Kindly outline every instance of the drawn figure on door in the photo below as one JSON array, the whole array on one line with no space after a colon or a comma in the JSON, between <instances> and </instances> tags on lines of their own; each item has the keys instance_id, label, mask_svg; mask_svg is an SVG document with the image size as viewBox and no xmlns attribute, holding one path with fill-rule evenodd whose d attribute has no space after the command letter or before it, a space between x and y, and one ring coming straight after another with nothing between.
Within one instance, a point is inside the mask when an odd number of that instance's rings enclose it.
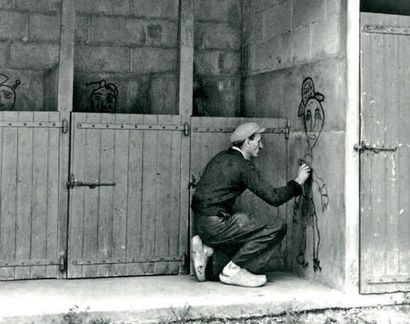
<instances>
[{"instance_id":1,"label":"drawn figure on door","mask_svg":"<svg viewBox=\"0 0 410 324\"><path fill-rule=\"evenodd\" d=\"M90 104L92 111L102 113L115 113L117 105L118 89L113 83L107 83L105 79L100 81L97 81L88 83L86 86L97 85L97 88L92 91L90 95Z\"/></svg>"},{"instance_id":2,"label":"drawn figure on door","mask_svg":"<svg viewBox=\"0 0 410 324\"><path fill-rule=\"evenodd\" d=\"M312 231L313 253L313 267L314 271L321 271L319 256L320 240L320 231L318 225L318 218L315 199L320 198L321 209L322 213L326 211L329 201L327 187L323 180L313 166L314 154L314 148L317 143L324 125L325 119L325 115L322 103L325 98L323 94L315 91L313 79L309 77L303 80L301 94L302 97L297 114L303 118L307 143L307 149L303 158L299 158L299 164L307 163L312 167L311 176L305 183L303 189L303 194L295 199L293 214L293 222L298 223L297 216L300 215L299 221L302 231L302 235L297 258L297 262L305 268L309 265L305 258L306 248L306 236L307 228L310 227Z\"/></svg>"},{"instance_id":3,"label":"drawn figure on door","mask_svg":"<svg viewBox=\"0 0 410 324\"><path fill-rule=\"evenodd\" d=\"M16 99L16 90L20 83L20 80L16 80L16 82L11 86L5 84L9 79L9 77L5 75L0 73L0 111L9 111L14 109L14 107Z\"/></svg>"}]
</instances>

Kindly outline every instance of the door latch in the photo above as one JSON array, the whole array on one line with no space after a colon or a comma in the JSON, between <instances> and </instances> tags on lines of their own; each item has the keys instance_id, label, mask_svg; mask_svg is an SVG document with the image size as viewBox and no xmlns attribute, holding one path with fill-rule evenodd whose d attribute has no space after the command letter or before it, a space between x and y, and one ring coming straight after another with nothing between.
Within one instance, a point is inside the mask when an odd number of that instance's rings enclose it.
<instances>
[{"instance_id":1,"label":"door latch","mask_svg":"<svg viewBox=\"0 0 410 324\"><path fill-rule=\"evenodd\" d=\"M371 151L375 153L378 153L384 151L392 152L397 151L397 146L390 147L380 146L372 146L368 144L363 141L362 140L360 144L355 144L354 146L354 150L358 151L359 153L363 151Z\"/></svg>"},{"instance_id":2,"label":"door latch","mask_svg":"<svg viewBox=\"0 0 410 324\"><path fill-rule=\"evenodd\" d=\"M85 182L79 181L76 179L74 174L71 174L68 182L67 183L67 188L69 189L73 189L74 187L87 186L92 189L93 189L100 186L114 186L117 184L115 183L109 183L91 182Z\"/></svg>"}]
</instances>

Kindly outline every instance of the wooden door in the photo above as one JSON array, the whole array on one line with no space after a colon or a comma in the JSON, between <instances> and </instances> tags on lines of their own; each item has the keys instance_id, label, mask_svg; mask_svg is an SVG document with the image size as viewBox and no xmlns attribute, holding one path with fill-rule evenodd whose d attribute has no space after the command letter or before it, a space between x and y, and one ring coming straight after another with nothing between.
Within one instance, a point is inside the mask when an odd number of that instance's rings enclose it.
<instances>
[{"instance_id":1,"label":"wooden door","mask_svg":"<svg viewBox=\"0 0 410 324\"><path fill-rule=\"evenodd\" d=\"M180 116L170 116L114 114L72 113L71 171L72 176L70 196L68 260L68 277L73 278L161 274L175 274L181 271L185 261L187 245L188 227L188 202L181 198L181 176L188 171L181 168L183 160L190 157L182 157L183 146L189 143L189 137L185 136ZM84 186L79 183L95 183L95 186Z\"/></svg>"},{"instance_id":2,"label":"wooden door","mask_svg":"<svg viewBox=\"0 0 410 324\"><path fill-rule=\"evenodd\" d=\"M214 117L191 117L191 181L195 182L199 180L202 173L210 159L221 151L229 148L230 144L229 139L232 132L239 124L250 121L256 122L267 129L263 135L263 143L264 147L255 161L256 165L266 179L276 186L285 185L287 181L287 141L286 137L288 131L286 119L254 118L236 118ZM276 208L269 205L249 191L245 191L238 201L238 208L251 212L257 217L267 219L273 222L286 222L286 205ZM277 258L271 263L279 268L285 267L286 247L286 242L278 249ZM194 191L191 189L191 198Z\"/></svg>"},{"instance_id":3,"label":"wooden door","mask_svg":"<svg viewBox=\"0 0 410 324\"><path fill-rule=\"evenodd\" d=\"M361 19L361 125L360 166L360 208L361 212L360 235L360 276L362 293L377 293L410 290L410 138L410 129L408 125L410 118L410 28L410 17L375 14L362 14Z\"/></svg>"},{"instance_id":4,"label":"wooden door","mask_svg":"<svg viewBox=\"0 0 410 324\"><path fill-rule=\"evenodd\" d=\"M66 207L67 197L65 187L65 181L68 168L68 124L60 112L0 112L0 235L0 280L40 278L53 278L62 276L60 269L60 263L63 271L64 266Z\"/></svg>"}]
</instances>

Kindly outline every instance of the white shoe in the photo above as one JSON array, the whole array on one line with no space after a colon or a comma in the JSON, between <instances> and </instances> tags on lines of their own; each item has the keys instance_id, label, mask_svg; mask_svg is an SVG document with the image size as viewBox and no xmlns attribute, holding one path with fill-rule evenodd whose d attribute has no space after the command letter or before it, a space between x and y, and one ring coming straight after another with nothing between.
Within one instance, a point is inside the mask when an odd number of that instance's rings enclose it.
<instances>
[{"instance_id":1,"label":"white shoe","mask_svg":"<svg viewBox=\"0 0 410 324\"><path fill-rule=\"evenodd\" d=\"M226 275L223 273L219 274L220 281L226 284L232 285L236 285L246 287L259 287L265 285L267 281L266 275L259 275L253 274L245 269L242 268L234 274L232 275Z\"/></svg>"},{"instance_id":2,"label":"white shoe","mask_svg":"<svg viewBox=\"0 0 410 324\"><path fill-rule=\"evenodd\" d=\"M207 263L209 258L214 252L212 248L203 244L201 238L196 234L191 240L191 258L192 260L194 273L198 281L201 282L206 280L205 275L205 271Z\"/></svg>"}]
</instances>

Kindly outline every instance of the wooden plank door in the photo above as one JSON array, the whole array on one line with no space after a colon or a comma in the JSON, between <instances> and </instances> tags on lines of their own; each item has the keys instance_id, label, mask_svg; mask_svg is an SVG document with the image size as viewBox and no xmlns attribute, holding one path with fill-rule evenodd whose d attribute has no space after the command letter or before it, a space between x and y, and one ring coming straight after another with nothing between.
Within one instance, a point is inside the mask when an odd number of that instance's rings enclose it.
<instances>
[{"instance_id":1,"label":"wooden plank door","mask_svg":"<svg viewBox=\"0 0 410 324\"><path fill-rule=\"evenodd\" d=\"M360 174L360 208L361 212L360 235L360 287L362 293L377 293L410 290L410 169L410 131L408 125L410 118L410 58L408 54L410 50L410 17L375 14L362 14L361 51L361 121Z\"/></svg>"},{"instance_id":2,"label":"wooden plank door","mask_svg":"<svg viewBox=\"0 0 410 324\"><path fill-rule=\"evenodd\" d=\"M191 117L191 179L198 181L207 164L217 153L230 147L229 139L231 134L235 127L244 122L253 121L268 129L263 135L263 143L264 147L255 161L257 167L268 181L278 186L283 185L287 182L287 145L286 134L288 130L286 119L254 118L236 118L214 117ZM238 201L238 208L251 212L256 216L274 222L286 222L286 206L281 206L276 208L269 205L249 191L245 191ZM285 268L286 246L286 241L278 250L277 257L272 261L272 265L281 268ZM191 189L191 198L194 191Z\"/></svg>"},{"instance_id":3,"label":"wooden plank door","mask_svg":"<svg viewBox=\"0 0 410 324\"><path fill-rule=\"evenodd\" d=\"M180 191L182 174L187 171L181 169L182 147L189 138L184 136L184 128L180 116L173 116L79 113L72 113L71 173L76 180L70 191L68 262L68 278L144 275L161 274L176 274L180 272L185 262L188 230L188 210L187 202L182 201ZM96 183L96 187L82 186L77 182ZM101 186L97 184L109 184Z\"/></svg>"},{"instance_id":4,"label":"wooden plank door","mask_svg":"<svg viewBox=\"0 0 410 324\"><path fill-rule=\"evenodd\" d=\"M63 121L61 112L0 112L0 253L0 280L26 279L37 278L52 278L61 277L60 266L64 267L66 208L67 196L65 186L66 175L68 170L68 123Z\"/></svg>"}]
</instances>

